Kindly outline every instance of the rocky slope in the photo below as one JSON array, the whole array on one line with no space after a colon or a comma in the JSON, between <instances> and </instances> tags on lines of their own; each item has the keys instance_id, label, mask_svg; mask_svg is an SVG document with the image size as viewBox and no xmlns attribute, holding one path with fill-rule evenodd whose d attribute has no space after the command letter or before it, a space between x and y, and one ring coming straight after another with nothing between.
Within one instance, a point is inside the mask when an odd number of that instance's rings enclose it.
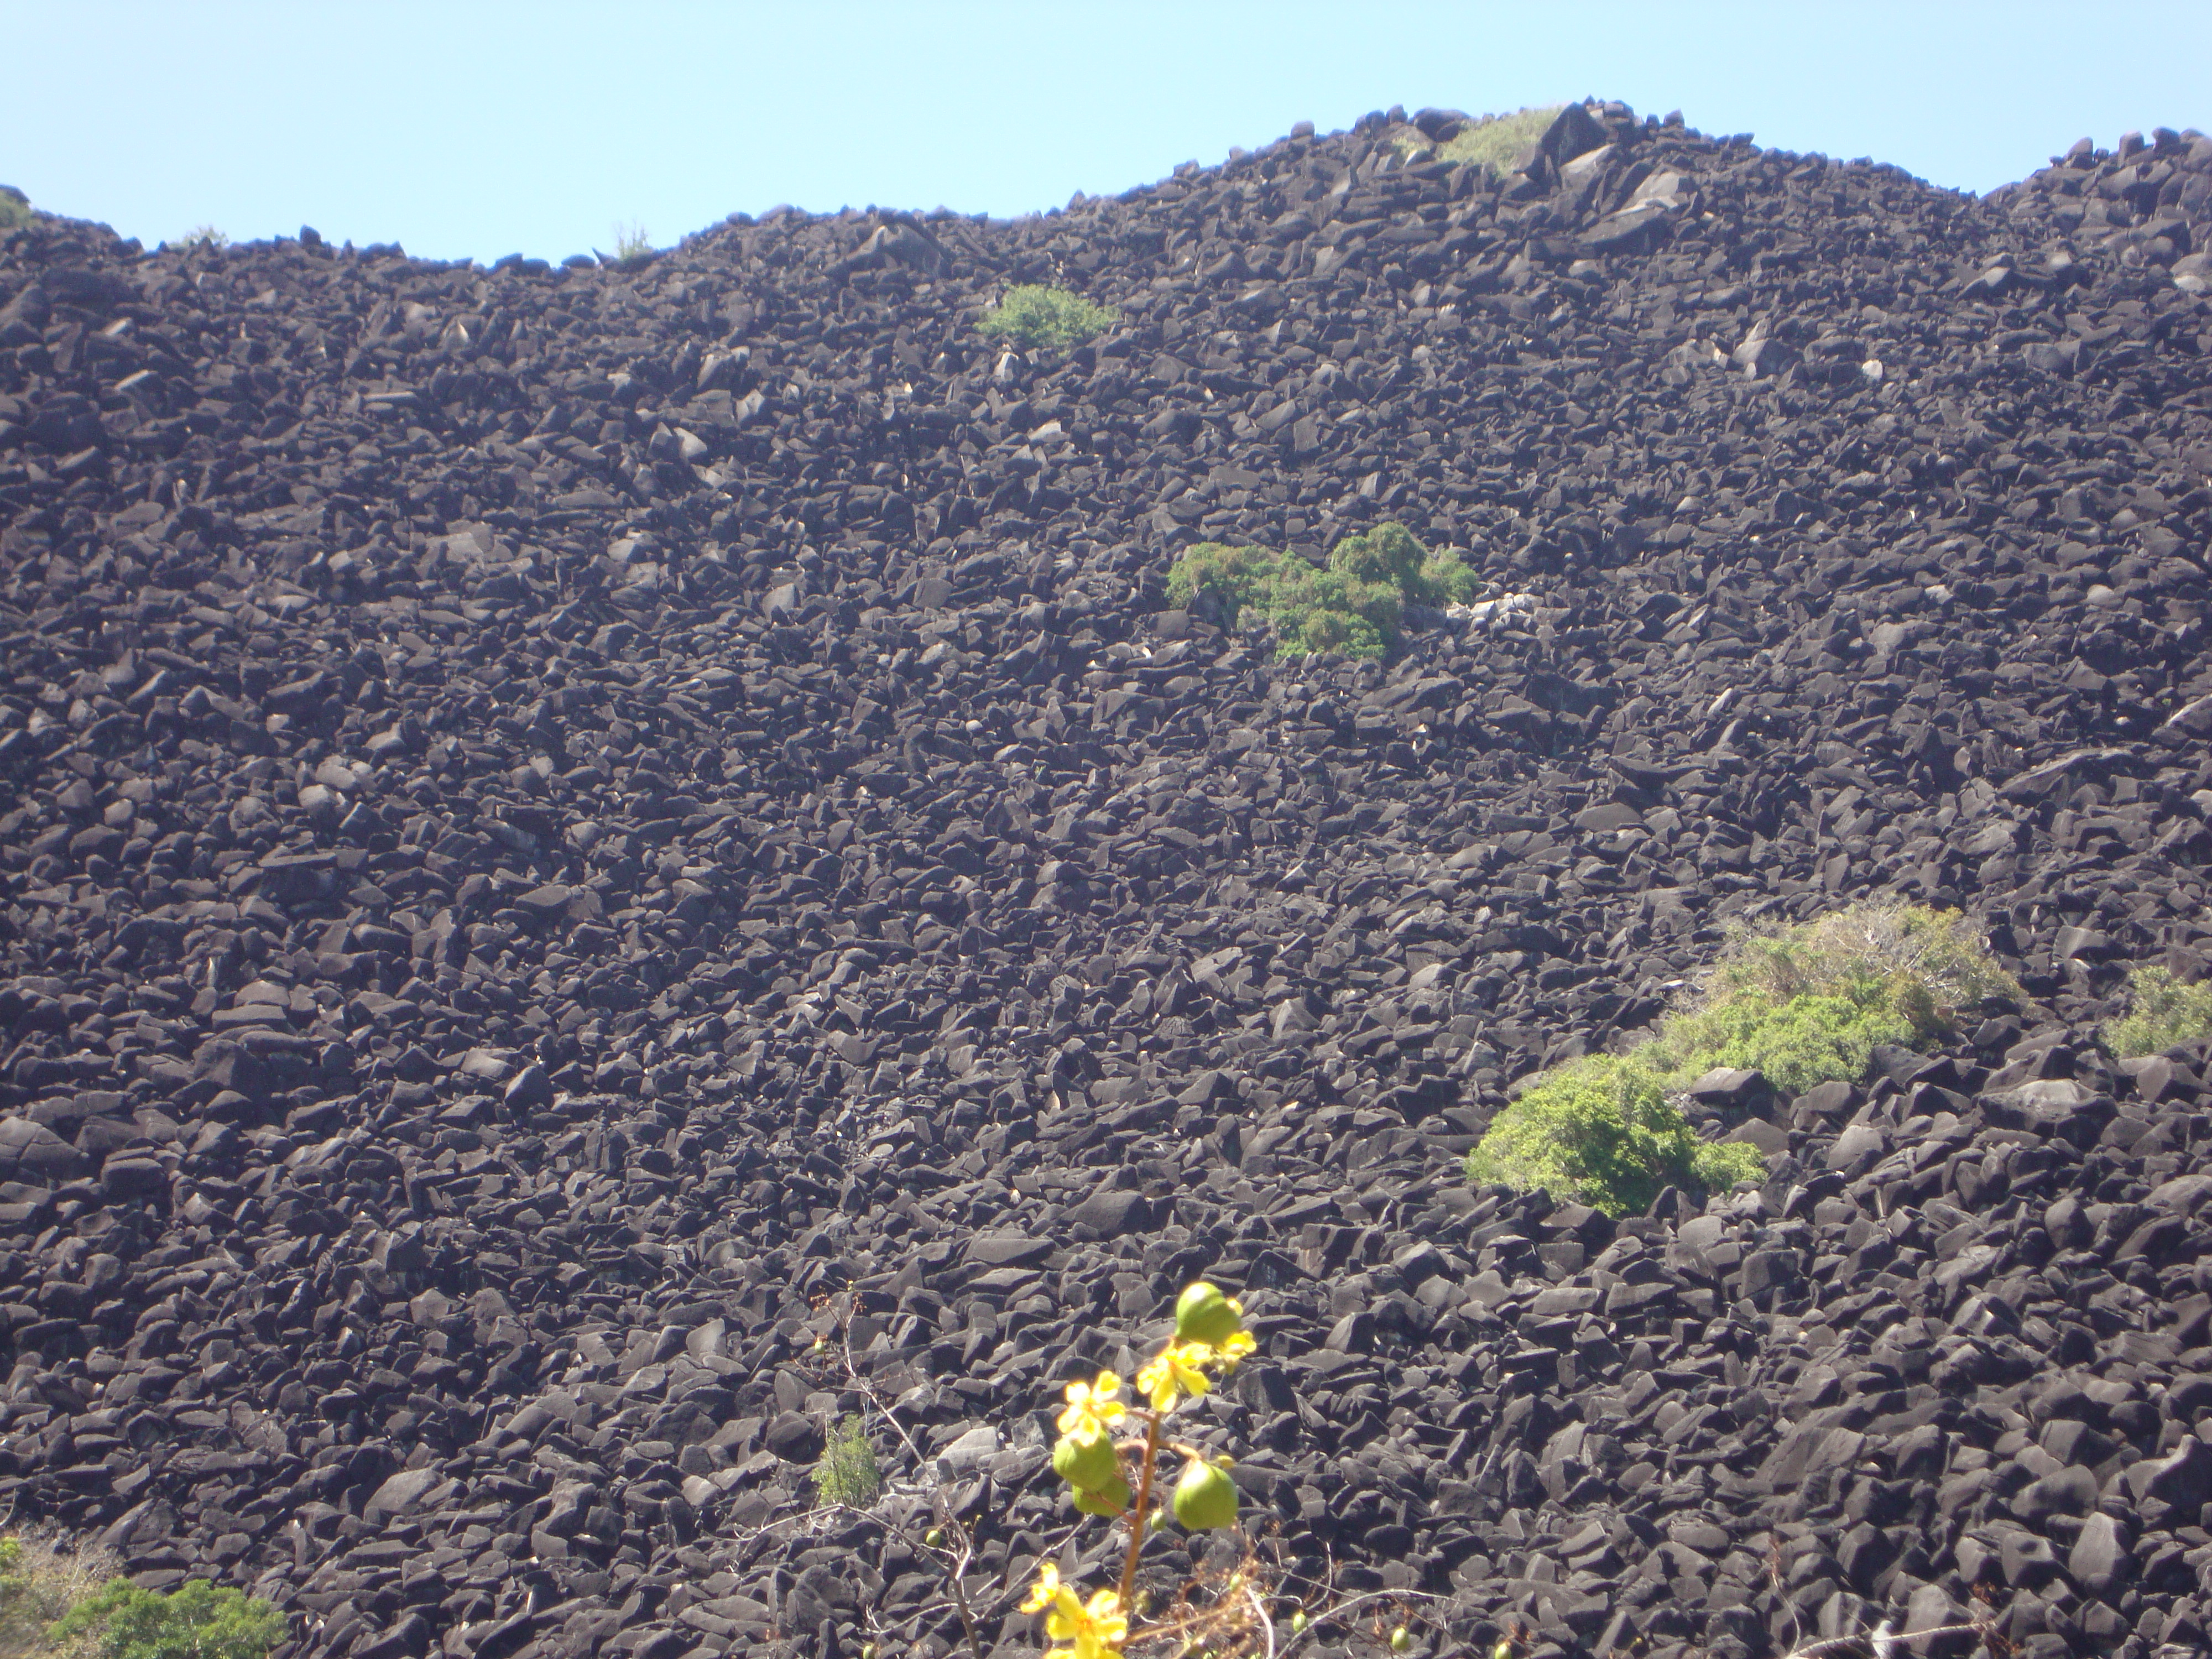
<instances>
[{"instance_id":1,"label":"rocky slope","mask_svg":"<svg viewBox=\"0 0 2212 1659\"><path fill-rule=\"evenodd\" d=\"M1292 1572L1417 1591L1433 1651L1524 1631L1523 1653L1767 1655L1888 1617L1924 1625L1979 1604L2025 1655L2193 1653L2212 1639L2212 1267L2203 1052L2115 1069L2093 1040L2127 962L2205 968L2212 324L2202 270L2212 139L2076 151L1987 202L1593 105L1570 108L1510 179L1405 158L1453 118L1397 112L1018 222L890 215L733 219L638 268L442 265L320 241L153 252L48 219L0 240L0 531L6 1049L0 1118L1 1481L10 1511L103 1538L148 1584L213 1575L298 1614L293 1653L356 1658L942 1651L955 1632L930 1566L888 1532L936 1478L979 1529L986 1640L1029 1641L1010 1595L1070 1534L1042 1438L1057 1382L1154 1336L1174 1289L1200 1268L1245 1295L1264 1354L1206 1414ZM1466 1188L1455 1164L1518 1076L1647 1024L1735 920L1803 916L1871 891L1963 906L1982 919L2030 1000L1854 1088L1713 1105L1771 1152L1768 1187L1626 1220ZM1170 558L1200 538L1307 549L1393 517L1480 566L1495 602L1417 631L1389 665L1275 661L1264 641L1162 609ZM855 1398L813 1342L844 1322L859 1366L942 1472L878 1441L896 1480L877 1518L797 1522L824 1421ZM1123 320L1063 362L986 349L978 309L1018 281L1077 287Z\"/></svg>"}]
</instances>

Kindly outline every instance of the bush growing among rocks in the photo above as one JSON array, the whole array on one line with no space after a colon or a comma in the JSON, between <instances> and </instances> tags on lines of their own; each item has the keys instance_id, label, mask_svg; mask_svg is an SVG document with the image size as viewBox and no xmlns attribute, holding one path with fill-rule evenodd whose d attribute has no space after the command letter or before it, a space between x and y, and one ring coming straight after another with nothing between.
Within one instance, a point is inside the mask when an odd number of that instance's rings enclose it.
<instances>
[{"instance_id":1,"label":"bush growing among rocks","mask_svg":"<svg viewBox=\"0 0 2212 1659\"><path fill-rule=\"evenodd\" d=\"M81 1651L86 1646L100 1659L261 1659L287 1634L283 1613L268 1601L203 1579L190 1580L172 1594L151 1590L117 1577L94 1595L81 1601L50 1629L49 1638L61 1652Z\"/></svg>"},{"instance_id":2,"label":"bush growing among rocks","mask_svg":"<svg viewBox=\"0 0 2212 1659\"><path fill-rule=\"evenodd\" d=\"M27 198L22 191L11 186L0 185L0 232L15 229L28 222L33 212Z\"/></svg>"},{"instance_id":3,"label":"bush growing among rocks","mask_svg":"<svg viewBox=\"0 0 2212 1659\"><path fill-rule=\"evenodd\" d=\"M982 316L976 327L988 337L1006 340L1025 350L1062 356L1111 326L1118 314L1110 308L1098 306L1069 290L1048 285L1027 284L1011 287L999 303Z\"/></svg>"},{"instance_id":4,"label":"bush growing among rocks","mask_svg":"<svg viewBox=\"0 0 2212 1659\"><path fill-rule=\"evenodd\" d=\"M1328 649L1356 658L1379 659L1396 646L1404 609L1408 605L1439 606L1470 599L1480 583L1476 573L1453 553L1427 550L1402 525L1389 521L1365 533L1340 540L1325 566L1317 566L1295 553L1202 543L1186 550L1169 573L1169 597L1185 608L1208 594L1231 628L1251 606L1273 627L1282 654L1295 657Z\"/></svg>"},{"instance_id":5,"label":"bush growing among rocks","mask_svg":"<svg viewBox=\"0 0 2212 1659\"><path fill-rule=\"evenodd\" d=\"M811 1476L823 1504L860 1508L874 1501L881 1487L879 1465L860 1417L850 1416L829 1435L823 1454Z\"/></svg>"},{"instance_id":6,"label":"bush growing among rocks","mask_svg":"<svg viewBox=\"0 0 2212 1659\"><path fill-rule=\"evenodd\" d=\"M1465 1163L1473 1182L1545 1191L1618 1217L1644 1211L1667 1185L1723 1188L1763 1174L1763 1162L1751 1146L1704 1144L1666 1097L1656 1073L1638 1058L1596 1054L1547 1073L1501 1112Z\"/></svg>"},{"instance_id":7,"label":"bush growing among rocks","mask_svg":"<svg viewBox=\"0 0 2212 1659\"><path fill-rule=\"evenodd\" d=\"M1626 1054L1589 1057L1540 1076L1501 1113L1465 1163L1469 1179L1570 1197L1615 1217L1644 1210L1667 1183L1715 1190L1761 1176L1765 1166L1751 1146L1704 1145L1667 1098L1718 1066L1758 1072L1784 1094L1865 1075L1878 1045L1919 1046L1950 1032L1962 1010L2019 992L1960 914L1879 898L1796 926L1737 934L1689 1001ZM2212 1025L2212 994L2206 994L2199 1012Z\"/></svg>"},{"instance_id":8,"label":"bush growing among rocks","mask_svg":"<svg viewBox=\"0 0 2212 1659\"><path fill-rule=\"evenodd\" d=\"M1494 178L1507 173L1523 150L1539 139L1559 112L1561 105L1521 109L1509 113L1484 116L1468 123L1437 149L1436 158L1447 162L1480 165Z\"/></svg>"},{"instance_id":9,"label":"bush growing among rocks","mask_svg":"<svg viewBox=\"0 0 2212 1659\"><path fill-rule=\"evenodd\" d=\"M2130 1013L2106 1027L2106 1039L2116 1056L2123 1059L2152 1054L2183 1043L2212 1039L2212 982L2191 983L2181 981L2163 967L2145 964L2131 970L2129 979Z\"/></svg>"}]
</instances>

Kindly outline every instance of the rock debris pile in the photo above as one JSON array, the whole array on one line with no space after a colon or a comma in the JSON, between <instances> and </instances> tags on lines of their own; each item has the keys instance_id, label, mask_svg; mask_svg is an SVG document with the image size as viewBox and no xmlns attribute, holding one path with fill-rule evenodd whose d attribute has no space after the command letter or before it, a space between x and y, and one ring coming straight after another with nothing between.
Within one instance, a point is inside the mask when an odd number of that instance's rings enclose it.
<instances>
[{"instance_id":1,"label":"rock debris pile","mask_svg":"<svg viewBox=\"0 0 2212 1659\"><path fill-rule=\"evenodd\" d=\"M993 1641L1027 1643L1018 1589L1066 1534L1043 1425L1059 1382L1142 1345L1200 1270L1244 1297L1262 1354L1196 1421L1246 1449L1237 1478L1292 1571L1443 1597L1418 1609L1433 1651L1523 1631L1522 1654L1766 1656L1888 1618L1917 1628L1979 1609L2033 1659L2202 1652L2212 1636L2212 1104L2200 1049L2114 1066L2093 1041L2128 963L2206 968L2212 318L2202 273L2212 140L2160 131L1975 201L1876 165L1772 153L1597 103L1571 106L1507 177L1418 159L1456 117L1397 112L1018 222L890 214L735 218L638 267L440 264L320 240L146 252L96 227L43 218L0 240L0 1487L9 1511L104 1540L145 1584L213 1576L285 1607L303 1659L942 1652L957 1632L935 1567L889 1531L939 1478L984 1543L970 1583ZM1770 1184L1625 1220L1467 1187L1456 1164L1517 1078L1648 1024L1735 921L1802 917L1875 891L1972 911L2028 996L1933 1057L1888 1051L1864 1085L1707 1103L1770 1154ZM1414 629L1393 662L1295 661L1164 603L1171 556L1200 539L1322 552L1387 519L1478 567L1485 598ZM877 1437L891 1484L877 1515L793 1520L850 1380L811 1350L838 1330L933 1466ZM981 308L1019 282L1075 288L1120 320L1063 360L986 343Z\"/></svg>"}]
</instances>

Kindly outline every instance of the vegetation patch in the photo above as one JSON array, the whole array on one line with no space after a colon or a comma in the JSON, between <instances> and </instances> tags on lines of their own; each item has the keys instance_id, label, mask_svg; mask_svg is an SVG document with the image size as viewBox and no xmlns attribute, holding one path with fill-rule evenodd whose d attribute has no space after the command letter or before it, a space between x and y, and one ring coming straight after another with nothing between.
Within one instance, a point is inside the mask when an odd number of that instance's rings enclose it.
<instances>
[{"instance_id":1,"label":"vegetation patch","mask_svg":"<svg viewBox=\"0 0 2212 1659\"><path fill-rule=\"evenodd\" d=\"M1500 1184L1524 1190L1543 1189L1557 1198L1582 1202L1614 1217L1643 1212L1667 1185L1722 1189L1765 1173L1763 1161L1752 1146L1703 1143L1667 1098L1656 1072L1636 1056L1597 1055L1575 1061L1546 1074L1500 1113L1466 1163L1467 1174L1476 1184Z\"/></svg>"},{"instance_id":2,"label":"vegetation patch","mask_svg":"<svg viewBox=\"0 0 2212 1659\"><path fill-rule=\"evenodd\" d=\"M47 1638L58 1653L90 1653L100 1659L261 1659L288 1634L285 1615L271 1603L233 1588L218 1588L206 1580L190 1580L172 1594L149 1590L119 1577L78 1603L49 1629Z\"/></svg>"},{"instance_id":3,"label":"vegetation patch","mask_svg":"<svg viewBox=\"0 0 2212 1659\"><path fill-rule=\"evenodd\" d=\"M1738 933L1687 1003L1665 1019L1656 1034L1623 1055L1595 1056L1541 1075L1497 1117L1465 1164L1470 1180L1549 1192L1618 1216L1643 1211L1665 1184L1716 1189L1760 1176L1764 1164L1752 1147L1701 1143L1668 1099L1717 1066L1759 1071L1778 1091L1795 1095L1826 1081L1862 1079L1881 1043L1918 1048L1952 1031L1960 1014L1994 997L2021 994L1960 914L1877 899L1794 927ZM2212 1030L2212 994L2206 995L2203 1015Z\"/></svg>"},{"instance_id":4,"label":"vegetation patch","mask_svg":"<svg viewBox=\"0 0 2212 1659\"><path fill-rule=\"evenodd\" d=\"M28 222L33 214L27 198L21 191L11 186L0 185L0 232L13 230Z\"/></svg>"},{"instance_id":5,"label":"vegetation patch","mask_svg":"<svg viewBox=\"0 0 2212 1659\"><path fill-rule=\"evenodd\" d=\"M74 1607L97 1594L118 1565L111 1554L98 1549L70 1553L44 1536L18 1534L0 1538L0 1656L61 1655L73 1650L70 1644L49 1641L48 1629Z\"/></svg>"},{"instance_id":6,"label":"vegetation patch","mask_svg":"<svg viewBox=\"0 0 2212 1659\"><path fill-rule=\"evenodd\" d=\"M1403 610L1408 604L1438 606L1470 599L1480 584L1477 574L1451 552L1430 552L1402 526L1391 522L1340 541L1324 566L1293 553L1203 543L1187 550L1169 572L1170 599L1184 609L1208 595L1231 628L1238 624L1247 607L1254 607L1274 629L1279 648L1287 657L1328 650L1358 658L1381 658L1397 643Z\"/></svg>"},{"instance_id":7,"label":"vegetation patch","mask_svg":"<svg viewBox=\"0 0 2212 1659\"><path fill-rule=\"evenodd\" d=\"M1523 151L1540 138L1563 106L1555 105L1481 117L1466 124L1457 133L1434 149L1435 159L1452 163L1479 165L1494 177L1510 173ZM1401 143L1409 153L1424 147L1408 138Z\"/></svg>"},{"instance_id":8,"label":"vegetation patch","mask_svg":"<svg viewBox=\"0 0 2212 1659\"><path fill-rule=\"evenodd\" d=\"M849 1416L828 1435L823 1455L811 1475L821 1502L860 1509L873 1503L881 1488L879 1465L860 1416Z\"/></svg>"},{"instance_id":9,"label":"vegetation patch","mask_svg":"<svg viewBox=\"0 0 2212 1659\"><path fill-rule=\"evenodd\" d=\"M2212 982L2185 983L2163 967L2146 965L2131 969L2129 980L2129 1015L2107 1025L2103 1035L2115 1055L2124 1059L2157 1054L2178 1045L2212 1039Z\"/></svg>"},{"instance_id":10,"label":"vegetation patch","mask_svg":"<svg viewBox=\"0 0 2212 1659\"><path fill-rule=\"evenodd\" d=\"M615 252L611 263L623 270L640 269L652 260L654 252L645 228L641 222L626 224L617 223L614 228Z\"/></svg>"},{"instance_id":11,"label":"vegetation patch","mask_svg":"<svg viewBox=\"0 0 2212 1659\"><path fill-rule=\"evenodd\" d=\"M1026 350L1062 356L1112 326L1119 315L1114 309L1097 306L1070 290L1046 285L1028 284L1014 286L977 323L978 331L988 337L1006 340Z\"/></svg>"}]
</instances>

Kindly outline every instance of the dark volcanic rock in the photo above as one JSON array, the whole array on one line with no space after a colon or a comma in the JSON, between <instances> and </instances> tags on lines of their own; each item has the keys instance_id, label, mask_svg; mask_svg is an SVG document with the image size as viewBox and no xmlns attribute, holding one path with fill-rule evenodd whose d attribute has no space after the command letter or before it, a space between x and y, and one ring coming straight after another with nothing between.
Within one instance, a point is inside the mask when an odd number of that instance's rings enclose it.
<instances>
[{"instance_id":1,"label":"dark volcanic rock","mask_svg":"<svg viewBox=\"0 0 2212 1659\"><path fill-rule=\"evenodd\" d=\"M0 241L0 858L7 927L0 984L0 1490L9 1512L104 1539L142 1583L207 1575L276 1598L307 1655L905 1651L936 1582L880 1517L791 1528L854 1364L915 1438L876 1437L899 1506L927 1463L976 1531L990 1631L1064 1522L1040 1417L1068 1373L1125 1359L1201 1270L1244 1297L1264 1353L1206 1408L1291 1574L1425 1591L1448 1640L1545 1652L1764 1655L1891 1620L1981 1609L2020 1653L2141 1659L2211 1640L2212 1228L2203 1045L2115 1068L2094 1035L2131 961L2204 971L2211 791L2205 222L2212 140L2163 131L1966 201L1875 165L1769 153L1599 104L1570 109L1505 179L1403 155L1464 118L1395 112L1030 220L781 213L719 225L640 268L441 265L319 240L148 252L95 227L43 219ZM1705 1079L1692 1110L1768 1157L1767 1185L1625 1219L1467 1186L1455 1166L1519 1077L1647 1025L1733 923L1806 915L1874 891L1969 908L2027 992L1936 1058L1885 1050L1868 1079L1778 1101L1753 1073ZM1469 559L1486 585L1467 616L1416 614L1390 663L1279 659L1263 630L1168 606L1166 568L1193 542L1250 539L1313 555L1388 518ZM1117 308L1116 326L1061 361L988 346L971 325L1006 283L1052 279Z\"/></svg>"}]
</instances>

